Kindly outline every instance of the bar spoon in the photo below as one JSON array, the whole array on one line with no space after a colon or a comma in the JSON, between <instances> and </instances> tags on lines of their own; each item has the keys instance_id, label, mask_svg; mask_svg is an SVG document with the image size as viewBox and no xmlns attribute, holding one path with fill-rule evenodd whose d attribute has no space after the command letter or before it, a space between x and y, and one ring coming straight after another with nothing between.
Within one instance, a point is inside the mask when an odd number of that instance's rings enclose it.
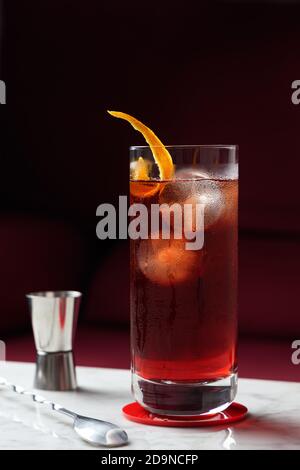
<instances>
[{"instance_id":1,"label":"bar spoon","mask_svg":"<svg viewBox=\"0 0 300 470\"><path fill-rule=\"evenodd\" d=\"M97 446L115 447L124 445L128 443L128 437L126 432L112 423L80 415L74 412L69 410L58 404L48 400L32 391L28 391L24 388L18 385L15 385L11 383L4 378L0 377L0 384L13 391L21 395L26 395L31 398L33 402L41 404L48 405L53 410L68 416L73 419L73 429L82 439L91 444Z\"/></svg>"}]
</instances>

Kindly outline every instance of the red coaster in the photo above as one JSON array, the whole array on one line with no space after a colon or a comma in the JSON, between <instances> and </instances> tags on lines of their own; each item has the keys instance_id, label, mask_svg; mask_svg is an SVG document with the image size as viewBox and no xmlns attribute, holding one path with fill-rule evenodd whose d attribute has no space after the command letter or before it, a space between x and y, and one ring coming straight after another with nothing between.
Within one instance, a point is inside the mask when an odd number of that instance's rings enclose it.
<instances>
[{"instance_id":1,"label":"red coaster","mask_svg":"<svg viewBox=\"0 0 300 470\"><path fill-rule=\"evenodd\" d=\"M247 414L248 410L244 405L234 402L224 411L209 415L203 416L181 417L168 417L155 414L148 411L136 402L133 402L123 407L122 411L126 418L137 423L155 426L178 427L202 427L209 426L224 425L242 420Z\"/></svg>"}]
</instances>

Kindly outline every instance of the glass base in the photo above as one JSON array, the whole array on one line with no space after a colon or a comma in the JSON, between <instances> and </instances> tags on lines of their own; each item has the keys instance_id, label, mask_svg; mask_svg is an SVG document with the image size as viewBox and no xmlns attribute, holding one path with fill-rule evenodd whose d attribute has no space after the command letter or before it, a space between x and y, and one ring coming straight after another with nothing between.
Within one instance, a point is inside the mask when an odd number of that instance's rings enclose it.
<instances>
[{"instance_id":1,"label":"glass base","mask_svg":"<svg viewBox=\"0 0 300 470\"><path fill-rule=\"evenodd\" d=\"M134 373L132 375L132 390L135 398L138 403L150 412L161 415L172 416L189 416L214 414L224 410L233 402L237 392L237 373L216 381L190 383L145 379Z\"/></svg>"}]
</instances>

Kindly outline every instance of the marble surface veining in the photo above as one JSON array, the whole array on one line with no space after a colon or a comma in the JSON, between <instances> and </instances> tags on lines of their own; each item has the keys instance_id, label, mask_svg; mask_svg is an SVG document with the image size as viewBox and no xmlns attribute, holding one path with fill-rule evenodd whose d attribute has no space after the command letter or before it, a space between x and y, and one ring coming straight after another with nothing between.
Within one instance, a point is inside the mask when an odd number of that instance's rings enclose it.
<instances>
[{"instance_id":1,"label":"marble surface veining","mask_svg":"<svg viewBox=\"0 0 300 470\"><path fill-rule=\"evenodd\" d=\"M249 417L243 421L229 426L202 428L167 428L141 425L128 421L122 416L121 408L132 400L130 389L130 372L126 370L77 367L79 389L75 392L50 392L38 391L42 395L81 414L114 422L128 431L130 444L121 450L132 449L157 450L161 449L188 450L213 449L225 450L244 449L300 449L300 383L246 379L240 379L237 400L249 408ZM25 396L20 396L0 386L0 449L96 449L81 440L74 432L69 418L52 411L45 406L33 403ZM34 364L9 362L0 365L0 375L17 384L31 388L34 374Z\"/></svg>"}]
</instances>

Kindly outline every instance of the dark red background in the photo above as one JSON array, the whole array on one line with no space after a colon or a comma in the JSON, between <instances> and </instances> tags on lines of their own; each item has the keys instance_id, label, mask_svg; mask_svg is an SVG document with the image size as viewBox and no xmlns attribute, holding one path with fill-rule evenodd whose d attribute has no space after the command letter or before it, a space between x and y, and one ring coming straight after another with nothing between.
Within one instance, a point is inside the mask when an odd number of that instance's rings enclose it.
<instances>
[{"instance_id":1,"label":"dark red background","mask_svg":"<svg viewBox=\"0 0 300 470\"><path fill-rule=\"evenodd\" d=\"M128 314L128 259L126 243L100 242L95 237L96 207L102 202L114 202L119 194L126 194L128 185L128 145L142 143L141 137L124 124L115 121L106 114L106 109L119 109L137 116L155 130L166 144L205 143L238 143L240 148L240 368L242 375L300 380L300 369L290 363L291 341L300 337L299 295L300 225L299 208L300 141L299 137L300 107L291 103L291 82L300 78L299 44L300 40L300 5L296 2L202 2L177 5L169 3L77 1L6 1L3 15L2 62L1 78L7 83L7 106L1 107L0 264L0 337L8 342L8 358L23 360L34 358L24 296L29 290L77 288L85 292L76 349L79 364L127 366L129 360L127 328Z\"/></svg>"}]
</instances>

